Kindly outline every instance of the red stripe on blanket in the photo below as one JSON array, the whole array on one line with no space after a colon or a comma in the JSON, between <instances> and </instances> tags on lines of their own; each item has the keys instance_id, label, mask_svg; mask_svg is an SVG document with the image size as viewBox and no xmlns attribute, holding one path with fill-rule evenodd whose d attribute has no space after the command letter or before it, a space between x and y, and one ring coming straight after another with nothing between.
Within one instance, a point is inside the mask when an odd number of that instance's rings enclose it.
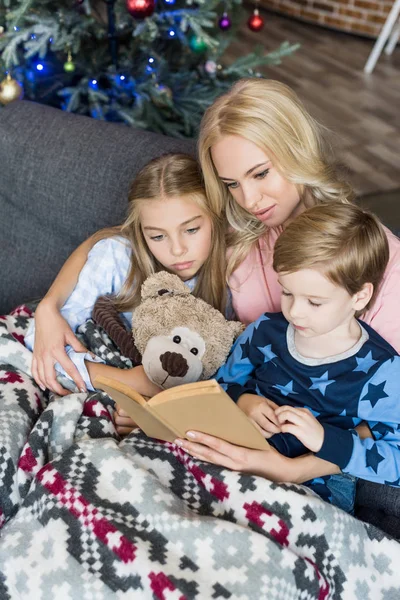
<instances>
[{"instance_id":1,"label":"red stripe on blanket","mask_svg":"<svg viewBox=\"0 0 400 600\"><path fill-rule=\"evenodd\" d=\"M192 457L185 452L185 451L174 444L166 443L174 454L178 459L204 488L208 491L220 501L222 501L229 498L229 493L227 485L223 482L211 476L202 470L200 467L193 463Z\"/></svg>"},{"instance_id":2,"label":"red stripe on blanket","mask_svg":"<svg viewBox=\"0 0 400 600\"><path fill-rule=\"evenodd\" d=\"M19 316L32 317L33 313L26 305L22 304L23 305L18 306L10 312L11 317L12 316Z\"/></svg>"},{"instance_id":3,"label":"red stripe on blanket","mask_svg":"<svg viewBox=\"0 0 400 600\"><path fill-rule=\"evenodd\" d=\"M22 377L17 373L14 372L10 372L6 371L4 377L0 377L0 382L5 383L23 383L24 381Z\"/></svg>"},{"instance_id":4,"label":"red stripe on blanket","mask_svg":"<svg viewBox=\"0 0 400 600\"><path fill-rule=\"evenodd\" d=\"M304 560L305 560L310 564L311 564L315 571L318 579L319 581L320 587L318 596L318 600L324 600L327 598L330 591L330 587L327 581L326 580L321 574L316 564L308 558L304 556ZM322 583L321 581L322 578Z\"/></svg>"},{"instance_id":5,"label":"red stripe on blanket","mask_svg":"<svg viewBox=\"0 0 400 600\"><path fill-rule=\"evenodd\" d=\"M101 402L97 400L88 400L84 402L83 411L83 415L89 417L100 417L100 416L108 418L111 422L111 416L107 410Z\"/></svg>"},{"instance_id":6,"label":"red stripe on blanket","mask_svg":"<svg viewBox=\"0 0 400 600\"><path fill-rule=\"evenodd\" d=\"M246 503L242 506L246 511L246 516L248 520L254 523L262 529L268 531L278 543L284 546L289 546L289 542L288 538L289 532L289 528L283 520L257 502L254 501L250 504ZM272 519L277 522L280 529L278 530L274 528L268 529L268 522ZM268 517L263 519L262 517Z\"/></svg>"},{"instance_id":7,"label":"red stripe on blanket","mask_svg":"<svg viewBox=\"0 0 400 600\"><path fill-rule=\"evenodd\" d=\"M32 472L34 468L37 464L37 460L33 454L32 449L28 446L26 446L25 449L18 462L18 468L26 472Z\"/></svg>"},{"instance_id":8,"label":"red stripe on blanket","mask_svg":"<svg viewBox=\"0 0 400 600\"><path fill-rule=\"evenodd\" d=\"M131 562L135 559L137 547L133 544L123 535L119 531L109 520L102 516L99 510L92 505L57 472L52 465L48 464L38 472L37 477L46 489L56 497L69 511L74 516L79 520L83 527L87 527L111 550L125 563Z\"/></svg>"},{"instance_id":9,"label":"red stripe on blanket","mask_svg":"<svg viewBox=\"0 0 400 600\"><path fill-rule=\"evenodd\" d=\"M152 572L148 575L151 582L151 588L154 593L159 600L167 600L168 596L165 595L164 591L175 591L176 589L175 585L172 582L164 573L159 573L157 574ZM186 596L180 595L176 600L185 600Z\"/></svg>"},{"instance_id":10,"label":"red stripe on blanket","mask_svg":"<svg viewBox=\"0 0 400 600\"><path fill-rule=\"evenodd\" d=\"M19 334L15 332L11 332L11 334L16 340L22 344L24 344L25 335Z\"/></svg>"}]
</instances>

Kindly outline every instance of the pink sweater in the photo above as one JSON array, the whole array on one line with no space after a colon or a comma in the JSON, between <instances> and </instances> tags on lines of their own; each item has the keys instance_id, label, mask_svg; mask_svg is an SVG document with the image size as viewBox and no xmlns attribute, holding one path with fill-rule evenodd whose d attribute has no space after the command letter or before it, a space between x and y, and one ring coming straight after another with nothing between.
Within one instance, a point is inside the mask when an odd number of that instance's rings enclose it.
<instances>
[{"instance_id":1,"label":"pink sweater","mask_svg":"<svg viewBox=\"0 0 400 600\"><path fill-rule=\"evenodd\" d=\"M257 245L233 274L229 282L232 294L233 306L237 316L243 323L248 324L257 319L263 312L280 312L281 289L277 279L277 275L272 267L272 255L274 244L282 230L282 228L271 229L267 239L260 239ZM390 251L390 257L383 281L373 307L361 318L370 325L400 353L400 239L386 229Z\"/></svg>"}]
</instances>

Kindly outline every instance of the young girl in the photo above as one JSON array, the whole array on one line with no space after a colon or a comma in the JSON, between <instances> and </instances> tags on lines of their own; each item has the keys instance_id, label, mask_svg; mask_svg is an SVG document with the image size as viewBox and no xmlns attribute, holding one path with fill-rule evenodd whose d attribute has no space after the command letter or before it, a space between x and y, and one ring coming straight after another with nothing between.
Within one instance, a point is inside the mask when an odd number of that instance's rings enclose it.
<instances>
[{"instance_id":1,"label":"young girl","mask_svg":"<svg viewBox=\"0 0 400 600\"><path fill-rule=\"evenodd\" d=\"M90 317L96 299L101 295L110 294L114 296L116 305L129 329L132 316L132 309L140 303L140 286L150 274L162 270L177 274L195 294L218 309L230 316L225 279L225 232L224 221L216 215L207 202L198 165L191 156L175 154L155 159L140 171L132 186L128 218L122 225L100 231L95 237L97 241L90 252L74 289L61 310L61 314L74 332ZM87 389L93 390L92 382L98 374L111 375L115 368L99 363L83 348L68 347L68 354L78 371ZM118 377L145 395L149 396L160 391L146 377L141 366L118 373ZM46 386L46 379L35 364L32 370L43 390ZM34 326L24 340L30 350L34 345ZM59 364L56 369L62 373L66 373Z\"/></svg>"}]
</instances>

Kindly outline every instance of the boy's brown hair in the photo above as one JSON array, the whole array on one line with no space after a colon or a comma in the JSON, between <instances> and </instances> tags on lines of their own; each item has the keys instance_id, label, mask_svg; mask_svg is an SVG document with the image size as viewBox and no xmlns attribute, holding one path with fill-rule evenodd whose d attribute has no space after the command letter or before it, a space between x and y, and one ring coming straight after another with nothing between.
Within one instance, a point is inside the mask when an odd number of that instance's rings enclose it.
<instances>
[{"instance_id":1,"label":"boy's brown hair","mask_svg":"<svg viewBox=\"0 0 400 600\"><path fill-rule=\"evenodd\" d=\"M324 275L334 283L342 287L352 296L361 290L364 284L373 283L373 295L362 313L372 307L389 260L389 249L387 237L382 225L375 215L354 205L355 204L334 203L320 204L304 211L290 223L279 237L274 247L273 267L276 272L286 272L290 273L304 269L317 269L322 271Z\"/></svg>"}]
</instances>

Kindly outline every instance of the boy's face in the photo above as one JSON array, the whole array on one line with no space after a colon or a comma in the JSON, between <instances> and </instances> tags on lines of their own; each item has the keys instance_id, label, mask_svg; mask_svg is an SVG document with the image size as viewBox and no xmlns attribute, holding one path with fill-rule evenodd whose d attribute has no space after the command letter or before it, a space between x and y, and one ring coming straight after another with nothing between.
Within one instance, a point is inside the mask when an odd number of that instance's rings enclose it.
<instances>
[{"instance_id":1,"label":"boy's face","mask_svg":"<svg viewBox=\"0 0 400 600\"><path fill-rule=\"evenodd\" d=\"M354 317L355 311L360 309L358 295L351 296L346 290L330 281L322 272L312 269L305 269L291 273L279 273L279 282L282 287L281 308L285 317L295 328L298 335L310 338L337 332Z\"/></svg>"}]
</instances>

